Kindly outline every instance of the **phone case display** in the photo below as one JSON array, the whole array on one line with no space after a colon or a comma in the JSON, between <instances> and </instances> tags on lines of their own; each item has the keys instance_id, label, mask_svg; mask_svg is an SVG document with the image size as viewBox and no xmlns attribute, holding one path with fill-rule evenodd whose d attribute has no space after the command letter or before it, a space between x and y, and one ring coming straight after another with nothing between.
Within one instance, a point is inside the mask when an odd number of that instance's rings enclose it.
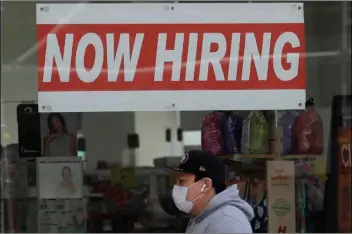
<instances>
[{"instance_id":1,"label":"phone case display","mask_svg":"<svg viewBox=\"0 0 352 234\"><path fill-rule=\"evenodd\" d=\"M269 147L269 134L270 134L268 121L265 116L263 111L251 111L248 116L244 121L241 142L241 153L246 154L264 154L269 153L270 148Z\"/></svg>"},{"instance_id":2,"label":"phone case display","mask_svg":"<svg viewBox=\"0 0 352 234\"><path fill-rule=\"evenodd\" d=\"M43 156L48 157L57 156L55 157L70 156L77 156L77 134L79 129L80 123L80 115L77 113L58 113L44 114L42 113L40 117L41 133L43 145Z\"/></svg>"},{"instance_id":3,"label":"phone case display","mask_svg":"<svg viewBox=\"0 0 352 234\"><path fill-rule=\"evenodd\" d=\"M298 111L279 111L278 114L278 124L282 129L282 135L283 140L282 144L283 152L281 152L285 155L293 153L292 152L292 132L291 130L294 123L296 119L300 112Z\"/></svg>"},{"instance_id":4,"label":"phone case display","mask_svg":"<svg viewBox=\"0 0 352 234\"><path fill-rule=\"evenodd\" d=\"M269 217L268 232L273 233L296 233L296 214L295 209L296 205L295 200L295 173L294 162L290 161L267 161L267 177L268 215Z\"/></svg>"},{"instance_id":5,"label":"phone case display","mask_svg":"<svg viewBox=\"0 0 352 234\"><path fill-rule=\"evenodd\" d=\"M40 199L38 206L38 229L40 233L46 232L63 233L82 233L86 232L87 202L85 199Z\"/></svg>"},{"instance_id":6,"label":"phone case display","mask_svg":"<svg viewBox=\"0 0 352 234\"><path fill-rule=\"evenodd\" d=\"M37 159L37 181L38 188L39 198L44 199L49 199L82 198L83 194L83 168L82 159L78 157L42 157Z\"/></svg>"},{"instance_id":7,"label":"phone case display","mask_svg":"<svg viewBox=\"0 0 352 234\"><path fill-rule=\"evenodd\" d=\"M292 127L292 138L293 142L292 144L293 154L322 154L323 150L323 126L322 121L315 108L314 99L310 98L312 99L307 100L306 105L306 110L300 113L296 119Z\"/></svg>"}]
</instances>

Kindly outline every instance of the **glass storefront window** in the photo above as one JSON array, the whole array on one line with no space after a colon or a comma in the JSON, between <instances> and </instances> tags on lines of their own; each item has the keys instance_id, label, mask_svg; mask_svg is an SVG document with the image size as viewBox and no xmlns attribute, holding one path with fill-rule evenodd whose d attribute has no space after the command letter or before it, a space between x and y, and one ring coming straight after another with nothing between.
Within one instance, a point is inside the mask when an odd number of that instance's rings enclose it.
<instances>
[{"instance_id":1,"label":"glass storefront window","mask_svg":"<svg viewBox=\"0 0 352 234\"><path fill-rule=\"evenodd\" d=\"M143 3L143 12L137 15L133 8L142 2L76 2L59 9L43 4L40 10L35 1L1 1L1 232L45 233L77 232L185 232L190 217L177 208L172 196L173 187L180 175L166 170L165 166L175 167L190 160L192 150L209 150L226 165L226 180L229 187L236 184L240 198L248 204L256 216L248 220L254 232L352 232L351 218L351 2L304 2L301 16L283 8L273 12L274 3L240 2L225 1L212 3L214 14L200 6L211 3L183 1L176 3ZM273 92L263 93L263 80L254 83L252 75L248 75L248 83L227 88L216 80L226 70L238 65L243 76L246 62L251 73L270 60L268 81L274 76L276 54L268 49L269 58L258 55L265 49L265 36L274 38L269 43L280 36L281 30L300 35L297 48L287 47L280 65L287 71L295 58L306 65L296 72L305 79L302 84L294 84L296 91L282 83L279 96L275 96L270 83L264 85ZM67 78L78 77L79 64L88 69L101 60L94 60L98 53L110 53L112 67L119 67L113 50L128 51L121 57L125 64L120 73L149 78L150 71L158 72L152 56L168 60L163 69L172 78L163 86L163 72L154 82L144 81L139 88L127 82L113 86L107 81L94 87L85 82L59 82L59 75L70 62ZM94 52L94 43L90 42L89 59L61 58L55 55L56 65L45 68L48 33L53 35L52 54L60 54L70 42L67 36L71 32L74 51L78 48L78 38L90 31L112 35L112 41L118 36L122 46ZM237 55L230 57L227 46L245 38L244 34L237 38L236 33L249 33L247 56L242 43ZM286 111L268 107L290 105L298 90L303 90L307 97L297 105L297 110ZM138 39L148 55L141 58L143 67L133 68L133 51ZM163 33L172 35L172 39L165 40L164 53L157 53L151 42ZM190 46L181 53L182 66L174 62L176 55L170 52L175 45L186 46L192 39L198 47ZM98 88L109 92L122 91L113 101L91 92L87 96L76 93L92 91ZM57 75L57 90L43 81L43 74L49 69ZM206 84L199 85L187 75L186 68L193 67ZM133 35L134 47L120 35L124 31L142 35ZM99 7L112 3L121 14L109 14L111 9ZM103 19L119 19L122 23L95 23ZM93 4L106 12L91 10L88 18L87 6ZM191 82L176 86L177 75ZM216 124L211 134L206 121ZM134 90L147 92L144 96L137 93L125 94ZM38 100L38 91L43 96L48 103ZM171 13L159 13L158 5ZM114 71L107 69L102 74L111 76ZM150 90L157 90L161 96L153 96ZM237 108L222 108L231 102ZM219 93L228 89L232 91L220 97ZM194 48L194 62L188 60ZM168 71L176 67L180 68L180 73ZM123 111L112 110L119 105L123 106ZM59 15L69 8L70 15ZM204 73L210 63L214 68ZM215 150L211 147L218 142L219 149ZM219 55L221 48L225 48L224 56ZM248 96L239 94L249 91L253 92ZM198 94L205 89L210 95ZM214 131L219 134L210 142ZM214 34L223 32L223 39ZM187 230L196 230L192 223ZM204 59L198 58L204 49ZM197 4L198 8L190 7L190 3ZM153 100L153 104L146 104L146 100ZM237 9L248 9L245 14ZM55 48L55 39L61 48ZM214 33L207 38L202 34ZM261 72L256 78L264 77ZM300 57L293 55L296 50ZM201 163L198 167L206 170ZM304 43L304 51L299 50ZM241 62L230 65L235 60ZM182 11L177 10L181 3Z\"/></svg>"}]
</instances>

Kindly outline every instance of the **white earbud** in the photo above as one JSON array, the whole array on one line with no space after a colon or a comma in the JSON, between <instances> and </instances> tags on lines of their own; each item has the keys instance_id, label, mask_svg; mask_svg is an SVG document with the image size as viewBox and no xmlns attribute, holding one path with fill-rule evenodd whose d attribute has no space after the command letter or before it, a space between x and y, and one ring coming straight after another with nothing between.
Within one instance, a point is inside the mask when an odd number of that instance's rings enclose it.
<instances>
[{"instance_id":1,"label":"white earbud","mask_svg":"<svg viewBox=\"0 0 352 234\"><path fill-rule=\"evenodd\" d=\"M204 184L201 190L202 193L203 191L206 186L205 184Z\"/></svg>"}]
</instances>

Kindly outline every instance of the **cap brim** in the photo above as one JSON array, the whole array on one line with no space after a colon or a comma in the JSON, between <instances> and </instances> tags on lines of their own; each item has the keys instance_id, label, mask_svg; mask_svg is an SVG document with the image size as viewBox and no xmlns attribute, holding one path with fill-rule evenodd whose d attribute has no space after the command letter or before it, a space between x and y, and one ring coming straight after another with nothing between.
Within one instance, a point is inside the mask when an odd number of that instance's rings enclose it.
<instances>
[{"instance_id":1,"label":"cap brim","mask_svg":"<svg viewBox=\"0 0 352 234\"><path fill-rule=\"evenodd\" d=\"M176 172L190 174L194 174L194 172L183 169L177 167L173 167L165 166L165 168L169 169Z\"/></svg>"},{"instance_id":2,"label":"cap brim","mask_svg":"<svg viewBox=\"0 0 352 234\"><path fill-rule=\"evenodd\" d=\"M178 172L184 172L184 170L176 167L165 166L165 168Z\"/></svg>"}]
</instances>

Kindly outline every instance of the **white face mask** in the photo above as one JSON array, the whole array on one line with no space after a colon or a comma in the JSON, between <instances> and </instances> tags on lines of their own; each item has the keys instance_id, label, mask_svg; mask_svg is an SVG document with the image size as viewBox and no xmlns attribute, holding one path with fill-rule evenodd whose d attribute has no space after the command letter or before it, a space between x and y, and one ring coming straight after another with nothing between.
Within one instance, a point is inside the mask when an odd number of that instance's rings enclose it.
<instances>
[{"instance_id":1,"label":"white face mask","mask_svg":"<svg viewBox=\"0 0 352 234\"><path fill-rule=\"evenodd\" d=\"M179 210L185 212L185 213L189 213L191 210L193 206L193 202L199 198L200 198L202 194L201 194L196 198L194 200L190 201L187 200L187 195L189 188L193 187L194 185L198 183L197 181L196 183L195 183L189 187L185 187L176 185L174 185L172 193L172 196L176 206ZM201 191L202 192L204 191L205 185L204 185Z\"/></svg>"}]
</instances>

